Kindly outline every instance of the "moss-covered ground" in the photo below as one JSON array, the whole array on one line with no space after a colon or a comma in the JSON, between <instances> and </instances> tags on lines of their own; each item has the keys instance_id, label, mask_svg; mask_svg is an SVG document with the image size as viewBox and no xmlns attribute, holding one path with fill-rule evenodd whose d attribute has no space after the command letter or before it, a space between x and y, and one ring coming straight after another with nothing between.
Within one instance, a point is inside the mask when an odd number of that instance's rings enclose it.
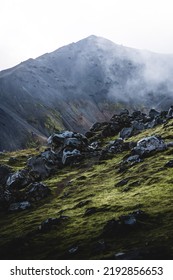
<instances>
[{"instance_id":1,"label":"moss-covered ground","mask_svg":"<svg viewBox=\"0 0 173 280\"><path fill-rule=\"evenodd\" d=\"M149 252L156 252L152 255L148 254L146 258L152 258L158 254L158 258L173 258L173 169L164 167L165 163L173 158L173 147L145 158L141 163L130 166L123 172L119 172L119 167L124 157L128 152L113 155L111 159L99 161L97 157L85 160L78 165L65 168L61 170L57 170L56 174L43 182L52 190L50 196L43 200L33 204L31 209L16 213L0 212L0 257L6 259L108 259L113 258L116 253L139 249L145 250ZM110 236L103 236L103 228L108 220L130 213L138 209L143 210L147 215L147 219L141 221L138 227L122 235ZM145 131L127 140L130 141L136 141L146 136L153 135L161 135L166 142L170 141L173 137L173 122L172 120L165 124ZM4 154L0 156L0 163L9 165L9 157L15 157L19 160L10 166L15 170L23 168L28 157L39 152L33 149ZM48 218L60 217L62 214L69 217L60 224L51 228L51 230L44 232L38 230L39 224ZM95 206L96 212L90 215L85 215L85 211ZM117 183L124 179L127 179L126 184L122 186L117 186ZM70 253L69 249L77 246L79 249L74 253ZM108 141L117 138L113 137L105 140L104 144ZM98 247L104 241L105 246Z\"/></svg>"}]
</instances>

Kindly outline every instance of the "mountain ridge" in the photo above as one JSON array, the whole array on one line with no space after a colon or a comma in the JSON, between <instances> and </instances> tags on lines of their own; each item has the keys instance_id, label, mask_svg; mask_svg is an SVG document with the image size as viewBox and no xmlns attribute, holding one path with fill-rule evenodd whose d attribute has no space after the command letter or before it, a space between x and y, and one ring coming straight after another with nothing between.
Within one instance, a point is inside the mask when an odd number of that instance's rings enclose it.
<instances>
[{"instance_id":1,"label":"mountain ridge","mask_svg":"<svg viewBox=\"0 0 173 280\"><path fill-rule=\"evenodd\" d=\"M55 130L71 129L84 133L97 121L106 121L116 112L125 107L129 109L141 108L145 111L152 106L159 109L167 109L173 101L172 94L172 81L170 77L173 69L173 60L163 55L148 53L118 45L106 39L92 35L75 43L62 47L50 53L42 55L35 59L30 59L12 68L0 72L0 98L1 102L0 107L3 119L0 123L0 150L12 150L19 149L24 146L29 134L31 139L31 145L37 139L38 143L40 138L46 137ZM6 112L11 111L13 116L10 117L8 113L4 114L4 107ZM9 119L12 119L13 127L10 126ZM24 123L19 122L18 119L23 119ZM15 134L18 139L14 139L13 134ZM8 132L4 133L4 126ZM34 132L34 139L32 136Z\"/></svg>"}]
</instances>

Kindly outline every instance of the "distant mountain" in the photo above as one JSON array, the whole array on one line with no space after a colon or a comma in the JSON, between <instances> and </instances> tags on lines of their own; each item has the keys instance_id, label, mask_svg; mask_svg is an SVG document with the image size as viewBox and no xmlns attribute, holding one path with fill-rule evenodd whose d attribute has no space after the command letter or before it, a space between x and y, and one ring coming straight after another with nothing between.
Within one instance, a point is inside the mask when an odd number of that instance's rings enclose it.
<instances>
[{"instance_id":1,"label":"distant mountain","mask_svg":"<svg viewBox=\"0 0 173 280\"><path fill-rule=\"evenodd\" d=\"M119 111L124 107L130 109L134 109L138 107L144 111L151 106L157 109L167 109L173 101L173 56L157 54L145 51L141 51L134 49L118 45L106 39L94 36L90 37L63 47L51 53L45 54L35 59L30 59L10 69L0 72L0 151L4 150L13 150L30 146L37 141L44 142L45 138L54 130L70 129L84 133L94 122L108 120L114 113Z\"/></svg>"}]
</instances>

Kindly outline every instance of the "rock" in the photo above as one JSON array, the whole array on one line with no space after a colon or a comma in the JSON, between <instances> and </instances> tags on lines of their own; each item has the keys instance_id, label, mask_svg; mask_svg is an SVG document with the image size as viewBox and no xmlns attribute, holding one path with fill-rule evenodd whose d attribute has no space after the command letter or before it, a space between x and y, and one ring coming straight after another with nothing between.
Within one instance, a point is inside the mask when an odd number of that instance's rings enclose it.
<instances>
[{"instance_id":1,"label":"rock","mask_svg":"<svg viewBox=\"0 0 173 280\"><path fill-rule=\"evenodd\" d=\"M173 116L173 107L172 105L169 109L166 117L168 118L172 118Z\"/></svg>"},{"instance_id":2,"label":"rock","mask_svg":"<svg viewBox=\"0 0 173 280\"><path fill-rule=\"evenodd\" d=\"M160 136L152 136L144 138L137 142L137 144L135 148L133 148L132 152L137 155L142 156L147 155L153 152L160 151L162 151L166 149L166 145L163 140L162 140Z\"/></svg>"},{"instance_id":3,"label":"rock","mask_svg":"<svg viewBox=\"0 0 173 280\"><path fill-rule=\"evenodd\" d=\"M125 115L129 115L129 113L128 109L125 109L121 110L119 114L120 116Z\"/></svg>"},{"instance_id":4,"label":"rock","mask_svg":"<svg viewBox=\"0 0 173 280\"><path fill-rule=\"evenodd\" d=\"M124 215L119 218L121 220L122 224L127 225L134 226L135 225L137 221L134 215L130 214L128 215Z\"/></svg>"},{"instance_id":5,"label":"rock","mask_svg":"<svg viewBox=\"0 0 173 280\"><path fill-rule=\"evenodd\" d=\"M24 188L31 183L31 179L30 178L27 170L23 169L23 170L18 171L10 175L7 180L6 184L8 188L8 189L12 189L15 188L20 189Z\"/></svg>"},{"instance_id":6,"label":"rock","mask_svg":"<svg viewBox=\"0 0 173 280\"><path fill-rule=\"evenodd\" d=\"M32 157L29 159L28 160L27 165L30 170L30 174L35 178L39 180L42 180L50 176L54 171L56 169L60 167L61 167L61 157L55 153L51 150L47 150L43 152L40 155Z\"/></svg>"},{"instance_id":7,"label":"rock","mask_svg":"<svg viewBox=\"0 0 173 280\"><path fill-rule=\"evenodd\" d=\"M52 229L52 227L60 224L61 223L61 219L59 218L49 218L47 219L41 223L40 227L39 225L39 230L42 231L47 231L51 229Z\"/></svg>"},{"instance_id":8,"label":"rock","mask_svg":"<svg viewBox=\"0 0 173 280\"><path fill-rule=\"evenodd\" d=\"M62 161L63 165L68 165L72 164L81 160L82 156L79 150L75 149L71 150L67 149L64 149L63 152Z\"/></svg>"},{"instance_id":9,"label":"rock","mask_svg":"<svg viewBox=\"0 0 173 280\"><path fill-rule=\"evenodd\" d=\"M140 121L144 123L148 120L147 119L146 114L145 114L140 111L134 111L131 116L133 120Z\"/></svg>"},{"instance_id":10,"label":"rock","mask_svg":"<svg viewBox=\"0 0 173 280\"><path fill-rule=\"evenodd\" d=\"M51 230L54 226L61 225L62 222L67 220L70 218L67 216L62 216L62 215L58 218L49 218L42 222L38 229L41 231L47 231Z\"/></svg>"},{"instance_id":11,"label":"rock","mask_svg":"<svg viewBox=\"0 0 173 280\"><path fill-rule=\"evenodd\" d=\"M73 254L77 252L79 248L78 246L74 246L72 247L67 251L71 254Z\"/></svg>"},{"instance_id":12,"label":"rock","mask_svg":"<svg viewBox=\"0 0 173 280\"><path fill-rule=\"evenodd\" d=\"M62 145L63 145L64 141L66 138L70 138L73 137L74 133L70 131L63 131L65 132L55 134L55 133L50 136L47 141L49 145L56 146L54 147L58 147Z\"/></svg>"},{"instance_id":13,"label":"rock","mask_svg":"<svg viewBox=\"0 0 173 280\"><path fill-rule=\"evenodd\" d=\"M134 135L144 130L145 128L145 126L143 122L139 121L136 121L136 120L132 122L132 129L133 127L132 135Z\"/></svg>"},{"instance_id":14,"label":"rock","mask_svg":"<svg viewBox=\"0 0 173 280\"><path fill-rule=\"evenodd\" d=\"M51 192L49 188L45 185L42 183L34 182L36 183L33 183L26 188L26 194L25 192L26 198L29 202L38 201L48 196Z\"/></svg>"},{"instance_id":15,"label":"rock","mask_svg":"<svg viewBox=\"0 0 173 280\"><path fill-rule=\"evenodd\" d=\"M140 260L145 259L142 253L139 249L133 249L135 250L131 250L127 252L120 252L115 254L114 256L116 260Z\"/></svg>"},{"instance_id":16,"label":"rock","mask_svg":"<svg viewBox=\"0 0 173 280\"><path fill-rule=\"evenodd\" d=\"M149 112L149 116L152 120L158 116L160 115L160 113L154 109L151 109Z\"/></svg>"},{"instance_id":17,"label":"rock","mask_svg":"<svg viewBox=\"0 0 173 280\"><path fill-rule=\"evenodd\" d=\"M29 209L31 206L31 205L28 201L24 201L22 202L14 203L10 204L9 209L7 209L11 212L13 212L23 210Z\"/></svg>"},{"instance_id":18,"label":"rock","mask_svg":"<svg viewBox=\"0 0 173 280\"><path fill-rule=\"evenodd\" d=\"M169 167L172 168L173 166L173 159L169 161L165 164L165 167Z\"/></svg>"},{"instance_id":19,"label":"rock","mask_svg":"<svg viewBox=\"0 0 173 280\"><path fill-rule=\"evenodd\" d=\"M53 146L51 147L56 150L59 148L63 148L67 146L69 146L75 148L81 149L87 145L88 143L88 141L86 137L82 134L69 131L64 131L64 132L51 135L48 139L48 144Z\"/></svg>"},{"instance_id":20,"label":"rock","mask_svg":"<svg viewBox=\"0 0 173 280\"><path fill-rule=\"evenodd\" d=\"M84 216L88 216L96 213L97 212L97 208L95 207L91 207L93 208L88 208L85 212Z\"/></svg>"},{"instance_id":21,"label":"rock","mask_svg":"<svg viewBox=\"0 0 173 280\"><path fill-rule=\"evenodd\" d=\"M124 179L120 181L114 186L119 187L126 185L128 183L128 179Z\"/></svg>"},{"instance_id":22,"label":"rock","mask_svg":"<svg viewBox=\"0 0 173 280\"><path fill-rule=\"evenodd\" d=\"M5 210L9 205L9 203L13 201L14 197L10 191L5 189L2 187L0 187L0 210Z\"/></svg>"},{"instance_id":23,"label":"rock","mask_svg":"<svg viewBox=\"0 0 173 280\"><path fill-rule=\"evenodd\" d=\"M145 129L145 125L141 122L135 120L131 123L131 127L127 127L123 128L120 132L120 138L125 139L126 139L132 136L137 134L143 130Z\"/></svg>"},{"instance_id":24,"label":"rock","mask_svg":"<svg viewBox=\"0 0 173 280\"><path fill-rule=\"evenodd\" d=\"M87 205L92 201L90 200L84 200L86 201L82 201L77 204L76 205L74 208L81 208Z\"/></svg>"},{"instance_id":25,"label":"rock","mask_svg":"<svg viewBox=\"0 0 173 280\"><path fill-rule=\"evenodd\" d=\"M132 164L137 163L138 163L142 161L142 160L139 155L132 155L134 156L130 156L126 159L125 159L123 163L134 163Z\"/></svg>"},{"instance_id":26,"label":"rock","mask_svg":"<svg viewBox=\"0 0 173 280\"><path fill-rule=\"evenodd\" d=\"M5 185L8 178L12 170L8 166L4 165L0 165L0 185L3 186Z\"/></svg>"},{"instance_id":27,"label":"rock","mask_svg":"<svg viewBox=\"0 0 173 280\"><path fill-rule=\"evenodd\" d=\"M173 142L170 142L166 143L166 146L169 147L173 147Z\"/></svg>"},{"instance_id":28,"label":"rock","mask_svg":"<svg viewBox=\"0 0 173 280\"><path fill-rule=\"evenodd\" d=\"M124 142L123 139L119 138L114 141L112 141L102 150L100 159L104 159L108 156L106 155L112 154L121 153L121 152L129 149L129 144L128 142Z\"/></svg>"},{"instance_id":29,"label":"rock","mask_svg":"<svg viewBox=\"0 0 173 280\"><path fill-rule=\"evenodd\" d=\"M103 236L109 237L117 235L121 235L128 234L130 230L136 229L137 224L138 226L138 221L140 221L146 219L147 215L144 211L140 210L137 210L127 215L124 215L120 216L118 220L114 219L109 220L106 224L103 229Z\"/></svg>"},{"instance_id":30,"label":"rock","mask_svg":"<svg viewBox=\"0 0 173 280\"><path fill-rule=\"evenodd\" d=\"M101 135L103 137L109 137L114 136L120 132L121 128L121 126L119 124L115 123L110 123L102 130Z\"/></svg>"},{"instance_id":31,"label":"rock","mask_svg":"<svg viewBox=\"0 0 173 280\"><path fill-rule=\"evenodd\" d=\"M133 128L131 127L126 128L128 127L126 127L124 128L120 131L120 138L125 139L126 139L132 136L133 134Z\"/></svg>"},{"instance_id":32,"label":"rock","mask_svg":"<svg viewBox=\"0 0 173 280\"><path fill-rule=\"evenodd\" d=\"M98 149L99 147L99 142L97 141L93 142L88 146L89 149L94 150Z\"/></svg>"}]
</instances>

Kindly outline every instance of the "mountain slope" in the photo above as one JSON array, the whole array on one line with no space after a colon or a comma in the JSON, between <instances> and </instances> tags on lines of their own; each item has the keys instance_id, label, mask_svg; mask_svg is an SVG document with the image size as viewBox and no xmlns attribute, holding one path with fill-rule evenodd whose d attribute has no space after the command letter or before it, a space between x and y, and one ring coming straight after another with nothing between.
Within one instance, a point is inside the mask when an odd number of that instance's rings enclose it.
<instances>
[{"instance_id":1,"label":"mountain slope","mask_svg":"<svg viewBox=\"0 0 173 280\"><path fill-rule=\"evenodd\" d=\"M82 132L87 131L91 125L97 121L101 121L108 120L115 111L119 111L122 107L134 108L139 106L145 109L152 106L164 109L172 102L172 87L173 57L168 55L159 55L152 53L137 50L117 45L106 39L94 36L90 37L63 47L51 53L43 55L35 59L30 59L10 69L0 72L0 112L2 119L0 122L0 150L14 150L24 147L29 134L31 143L35 141L43 141L45 136L54 130L70 129Z\"/></svg>"},{"instance_id":2,"label":"mountain slope","mask_svg":"<svg viewBox=\"0 0 173 280\"><path fill-rule=\"evenodd\" d=\"M173 186L172 160L173 150L172 136L173 119L163 119L163 123L151 129L146 129L124 141L124 149L114 151L113 147L117 140L119 134L109 137L100 137L100 132L104 130L104 122L97 137L99 144L99 149L88 155L81 161L62 168L56 167L53 174L42 180L51 189L51 194L40 200L32 200L30 209L16 211L11 207L11 212L4 209L0 214L0 248L0 257L5 259L105 259L172 259L173 255L172 241L173 231L172 208L173 194ZM34 149L8 153L0 154L1 164L6 164L15 171L26 168L27 159L40 153ZM151 143L150 149L144 156L136 157L126 162L130 155L130 150L134 152L135 143L143 138L152 136L156 139L156 134L161 144L165 141L166 145L158 146L159 150L152 151L154 143ZM17 187L13 186L14 195L20 202L24 190L29 188L19 189L20 181ZM9 161L9 157L14 159Z\"/></svg>"}]
</instances>

